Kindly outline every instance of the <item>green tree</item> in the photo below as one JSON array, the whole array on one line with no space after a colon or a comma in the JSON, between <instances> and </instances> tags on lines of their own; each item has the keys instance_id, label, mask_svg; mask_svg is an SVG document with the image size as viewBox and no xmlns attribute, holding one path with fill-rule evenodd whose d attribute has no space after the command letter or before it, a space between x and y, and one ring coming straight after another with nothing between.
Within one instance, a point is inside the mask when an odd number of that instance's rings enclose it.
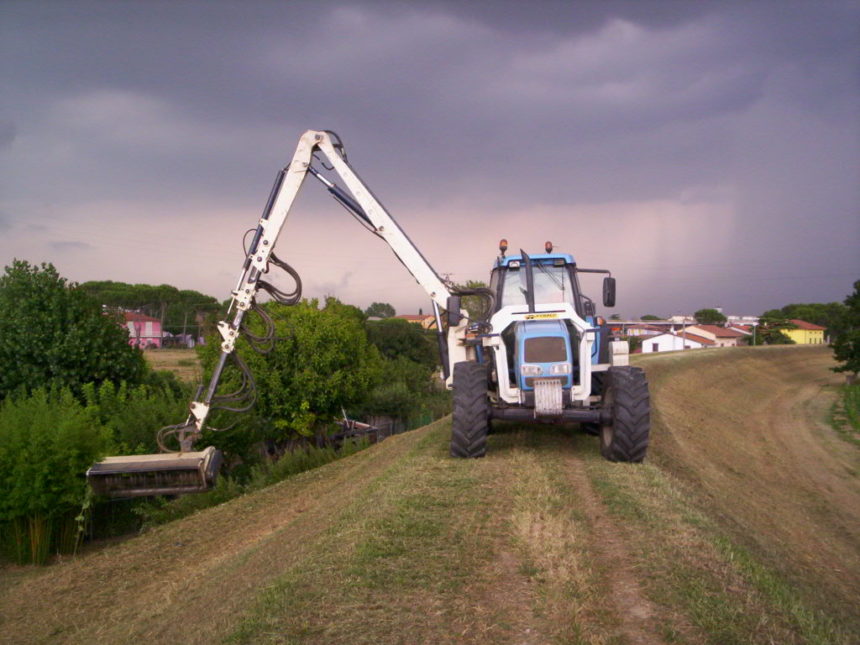
<instances>
[{"instance_id":1,"label":"green tree","mask_svg":"<svg viewBox=\"0 0 860 645\"><path fill-rule=\"evenodd\" d=\"M394 307L387 303L373 302L364 312L367 317L376 317L385 319L388 318L392 318L396 315L396 311Z\"/></svg>"},{"instance_id":2,"label":"green tree","mask_svg":"<svg viewBox=\"0 0 860 645\"><path fill-rule=\"evenodd\" d=\"M360 415L384 415L405 420L417 414L423 406L428 396L433 393L433 369L402 356L398 356L392 359L385 359L383 367L384 379L371 390L365 400L354 408Z\"/></svg>"},{"instance_id":3,"label":"green tree","mask_svg":"<svg viewBox=\"0 0 860 645\"><path fill-rule=\"evenodd\" d=\"M99 303L73 284L68 283L51 264L31 265L25 261L14 260L0 279L0 365L0 398L20 388L30 391L48 385L66 386L79 394L84 383L105 381L139 383L149 371L140 351L129 346L127 332L116 319L104 313Z\"/></svg>"},{"instance_id":4,"label":"green tree","mask_svg":"<svg viewBox=\"0 0 860 645\"><path fill-rule=\"evenodd\" d=\"M103 305L113 308L131 309L159 319L162 323L164 330L175 334L192 333L198 328L198 321L221 310L221 304L214 298L193 290L180 290L170 285L131 284L112 281L89 281L79 287Z\"/></svg>"},{"instance_id":5,"label":"green tree","mask_svg":"<svg viewBox=\"0 0 860 645\"><path fill-rule=\"evenodd\" d=\"M786 319L796 319L826 327L826 335L834 337L841 333L844 328L846 315L848 310L845 304L837 302L830 303L818 303L790 304L779 309Z\"/></svg>"},{"instance_id":6,"label":"green tree","mask_svg":"<svg viewBox=\"0 0 860 645\"><path fill-rule=\"evenodd\" d=\"M245 360L255 378L257 393L256 414L268 429L269 436L277 440L288 439L296 435L311 436L341 415L341 408L348 408L360 402L382 378L382 360L377 350L368 340L363 324L363 313L357 309L330 298L321 310L316 300L304 301L291 307L270 302L263 305L274 322L277 341L269 354L257 354L243 338L238 344L238 353ZM206 351L206 362L211 365L217 355L217 343ZM257 334L262 331L253 319L250 326ZM229 377L221 390L230 391Z\"/></svg>"},{"instance_id":7,"label":"green tree","mask_svg":"<svg viewBox=\"0 0 860 645\"><path fill-rule=\"evenodd\" d=\"M470 319L474 321L482 319L493 312L487 312L488 300L480 295L467 295L462 297L461 302L461 307L467 311ZM484 281L469 280L463 285L455 285L455 289L468 290L476 290L487 289L488 285Z\"/></svg>"},{"instance_id":8,"label":"green tree","mask_svg":"<svg viewBox=\"0 0 860 645\"><path fill-rule=\"evenodd\" d=\"M644 321L648 321L663 320L663 318L659 316L651 314L647 314L640 317L640 320Z\"/></svg>"},{"instance_id":9,"label":"green tree","mask_svg":"<svg viewBox=\"0 0 860 645\"><path fill-rule=\"evenodd\" d=\"M860 280L854 282L854 292L846 297L844 304L846 308L840 333L836 335L832 345L835 359L841 364L833 369L838 372L845 372L851 374L855 380L860 370Z\"/></svg>"},{"instance_id":10,"label":"green tree","mask_svg":"<svg viewBox=\"0 0 860 645\"><path fill-rule=\"evenodd\" d=\"M437 365L439 358L437 349L434 341L420 325L410 323L402 319L390 319L378 321L368 321L367 326L367 333L370 341L386 359L395 359L399 357L404 357L414 362L432 369Z\"/></svg>"},{"instance_id":11,"label":"green tree","mask_svg":"<svg viewBox=\"0 0 860 645\"><path fill-rule=\"evenodd\" d=\"M763 344L771 345L784 344L795 344L795 341L790 338L784 331L797 327L787 319L780 309L775 309L764 312L759 318L759 324L756 329L756 344Z\"/></svg>"},{"instance_id":12,"label":"green tree","mask_svg":"<svg viewBox=\"0 0 860 645\"><path fill-rule=\"evenodd\" d=\"M728 318L716 309L712 308L704 308L695 312L694 315L695 320L700 324L722 324L726 322Z\"/></svg>"}]
</instances>

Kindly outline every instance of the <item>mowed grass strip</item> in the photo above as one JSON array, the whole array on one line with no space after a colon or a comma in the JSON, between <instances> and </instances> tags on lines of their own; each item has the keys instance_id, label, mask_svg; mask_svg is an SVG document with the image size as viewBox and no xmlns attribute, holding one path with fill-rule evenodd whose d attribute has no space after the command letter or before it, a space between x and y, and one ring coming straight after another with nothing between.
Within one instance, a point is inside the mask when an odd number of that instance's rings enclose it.
<instances>
[{"instance_id":1,"label":"mowed grass strip","mask_svg":"<svg viewBox=\"0 0 860 645\"><path fill-rule=\"evenodd\" d=\"M511 523L523 563L523 570L535 584L537 613L549 619L549 633L554 641L599 644L613 641L620 621L615 608L610 601L600 562L594 550L594 530L584 511L583 492L573 484L567 471L570 465L565 456L593 442L590 437L574 435L555 426L514 426L508 428L507 460L514 482L514 504L511 510Z\"/></svg>"},{"instance_id":2,"label":"mowed grass strip","mask_svg":"<svg viewBox=\"0 0 860 645\"><path fill-rule=\"evenodd\" d=\"M478 460L458 460L448 457L449 427L445 424L428 433L414 450L358 495L348 511L339 516L309 556L259 595L257 605L228 640L235 643L279 642L350 643L540 643L557 642L599 644L612 642L617 619L606 603L600 577L594 572L590 552L590 527L579 510L578 494L567 478L559 451L570 445L570 438L552 429L510 427L491 436L488 457Z\"/></svg>"},{"instance_id":3,"label":"mowed grass strip","mask_svg":"<svg viewBox=\"0 0 860 645\"><path fill-rule=\"evenodd\" d=\"M508 613L510 606L505 585L513 585L517 603L521 603L518 580L489 580L499 545L505 541L504 517L511 497L496 488L495 473L497 466L492 459L477 461L454 460L446 455L450 424L437 424L412 451L355 496L349 508L333 521L310 554L259 595L257 604L228 641L241 643L280 642L362 643L511 641L519 637Z\"/></svg>"}]
</instances>

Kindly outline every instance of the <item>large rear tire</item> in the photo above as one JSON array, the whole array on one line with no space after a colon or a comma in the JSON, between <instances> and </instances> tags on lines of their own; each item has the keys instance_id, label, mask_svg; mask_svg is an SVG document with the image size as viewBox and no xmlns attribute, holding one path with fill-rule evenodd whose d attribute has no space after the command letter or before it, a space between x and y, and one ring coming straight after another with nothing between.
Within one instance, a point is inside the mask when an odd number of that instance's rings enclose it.
<instances>
[{"instance_id":1,"label":"large rear tire","mask_svg":"<svg viewBox=\"0 0 860 645\"><path fill-rule=\"evenodd\" d=\"M642 462L646 455L650 432L650 399L648 385L644 372L641 368L625 366L610 368L605 385L603 406L610 412L611 421L601 426L601 454L611 462Z\"/></svg>"},{"instance_id":2,"label":"large rear tire","mask_svg":"<svg viewBox=\"0 0 860 645\"><path fill-rule=\"evenodd\" d=\"M483 457L486 453L489 414L487 392L488 385L486 365L474 362L459 362L454 365L453 376L453 399L452 432L450 450L452 456L460 458L474 458Z\"/></svg>"}]
</instances>

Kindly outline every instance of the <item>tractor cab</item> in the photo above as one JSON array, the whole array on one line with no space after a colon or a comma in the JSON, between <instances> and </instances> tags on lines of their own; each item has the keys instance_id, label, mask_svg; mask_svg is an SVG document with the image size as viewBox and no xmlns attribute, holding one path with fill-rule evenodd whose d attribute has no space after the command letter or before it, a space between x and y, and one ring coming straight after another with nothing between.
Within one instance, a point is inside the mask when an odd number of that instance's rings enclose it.
<instances>
[{"instance_id":1,"label":"tractor cab","mask_svg":"<svg viewBox=\"0 0 860 645\"><path fill-rule=\"evenodd\" d=\"M512 393L516 390L520 405L531 407L541 388L551 388L559 403L554 409L566 408L571 404L573 387L582 386L584 361L592 365L604 362L608 333L601 328L603 321L596 316L595 303L582 293L578 278L580 270L571 254L553 252L552 244L547 242L544 253L531 255L524 252L508 256L506 241L500 244L501 255L497 259L491 275L490 287L495 299L494 326L499 329L505 355L504 368L499 376L507 372L506 384ZM590 333L587 354L580 351L586 333Z\"/></svg>"},{"instance_id":2,"label":"tractor cab","mask_svg":"<svg viewBox=\"0 0 860 645\"><path fill-rule=\"evenodd\" d=\"M569 303L581 315L586 312L578 310L582 300L576 274L576 267L573 257L568 254L546 254L502 256L498 258L491 276L490 288L494 293L497 311L505 306L516 305L529 306L529 279L531 279L534 304L554 304ZM527 269L531 264L531 272Z\"/></svg>"}]
</instances>

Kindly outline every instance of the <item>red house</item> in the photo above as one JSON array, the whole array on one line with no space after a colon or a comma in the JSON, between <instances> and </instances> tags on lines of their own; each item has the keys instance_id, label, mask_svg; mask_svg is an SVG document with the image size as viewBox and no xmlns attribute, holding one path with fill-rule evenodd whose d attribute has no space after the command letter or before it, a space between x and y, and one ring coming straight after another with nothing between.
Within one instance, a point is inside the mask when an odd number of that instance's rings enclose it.
<instances>
[{"instance_id":1,"label":"red house","mask_svg":"<svg viewBox=\"0 0 860 645\"><path fill-rule=\"evenodd\" d=\"M162 329L160 320L140 313L126 311L122 313L124 320L124 325L128 329L129 337L129 344L142 349L149 348L162 348Z\"/></svg>"}]
</instances>

